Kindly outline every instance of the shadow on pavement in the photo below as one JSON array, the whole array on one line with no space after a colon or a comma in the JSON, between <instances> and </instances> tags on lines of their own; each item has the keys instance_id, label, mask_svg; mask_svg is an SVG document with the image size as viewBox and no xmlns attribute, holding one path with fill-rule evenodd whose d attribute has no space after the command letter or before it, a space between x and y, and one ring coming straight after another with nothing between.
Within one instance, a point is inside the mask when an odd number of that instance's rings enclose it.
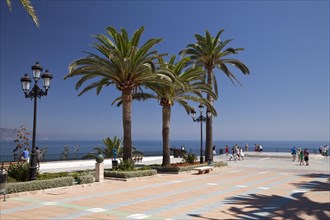
<instances>
[{"instance_id":1,"label":"shadow on pavement","mask_svg":"<svg viewBox=\"0 0 330 220\"><path fill-rule=\"evenodd\" d=\"M234 218L243 219L278 219L282 218L287 219L298 219L304 220L309 217L315 219L329 219L330 211L330 205L329 201L323 202L318 202L310 200L303 191L303 189L315 192L318 191L322 192L329 191L329 186L330 182L329 179L325 182L313 180L309 182L294 183L292 184L301 189L301 192L294 193L289 197L274 195L251 194L226 198L225 203L233 205L226 211L221 212L230 215ZM305 177L314 178L329 178L329 175L317 174L306 174ZM218 217L222 217L220 213Z\"/></svg>"},{"instance_id":2,"label":"shadow on pavement","mask_svg":"<svg viewBox=\"0 0 330 220\"><path fill-rule=\"evenodd\" d=\"M311 178L315 178L319 179L324 178L326 179L327 177L327 181L313 180L315 181L297 183L293 183L293 185L299 188L304 189L311 191L330 191L330 175L328 174L304 174L300 176L302 176ZM329 205L329 211L330 209L330 203ZM330 201L330 198L329 199Z\"/></svg>"}]
</instances>

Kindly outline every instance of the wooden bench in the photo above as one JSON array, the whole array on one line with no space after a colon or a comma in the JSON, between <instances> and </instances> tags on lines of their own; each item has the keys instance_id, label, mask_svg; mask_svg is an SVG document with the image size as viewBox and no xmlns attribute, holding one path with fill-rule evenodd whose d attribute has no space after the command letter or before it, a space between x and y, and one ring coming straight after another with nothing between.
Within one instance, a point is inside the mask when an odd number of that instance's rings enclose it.
<instances>
[{"instance_id":1,"label":"wooden bench","mask_svg":"<svg viewBox=\"0 0 330 220\"><path fill-rule=\"evenodd\" d=\"M205 166L201 167L198 167L193 169L193 170L197 170L199 174L208 173L213 170L214 167L212 166Z\"/></svg>"}]
</instances>

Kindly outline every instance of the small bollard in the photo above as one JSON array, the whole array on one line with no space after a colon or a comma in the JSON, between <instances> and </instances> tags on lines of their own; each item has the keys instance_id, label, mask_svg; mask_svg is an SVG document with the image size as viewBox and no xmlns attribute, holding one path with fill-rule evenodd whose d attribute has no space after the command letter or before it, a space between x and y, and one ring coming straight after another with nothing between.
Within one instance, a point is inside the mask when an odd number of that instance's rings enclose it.
<instances>
[{"instance_id":1,"label":"small bollard","mask_svg":"<svg viewBox=\"0 0 330 220\"><path fill-rule=\"evenodd\" d=\"M96 159L95 168L95 182L99 182L103 181L104 177L104 162L103 164L104 158L102 154L98 154L95 159Z\"/></svg>"}]
</instances>

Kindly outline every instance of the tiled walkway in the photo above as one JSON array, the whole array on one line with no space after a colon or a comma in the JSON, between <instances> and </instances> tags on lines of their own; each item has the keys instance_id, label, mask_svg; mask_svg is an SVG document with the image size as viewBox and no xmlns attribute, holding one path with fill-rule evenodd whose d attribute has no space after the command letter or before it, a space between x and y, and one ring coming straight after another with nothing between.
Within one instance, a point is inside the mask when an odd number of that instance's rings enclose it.
<instances>
[{"instance_id":1,"label":"tiled walkway","mask_svg":"<svg viewBox=\"0 0 330 220\"><path fill-rule=\"evenodd\" d=\"M330 207L329 170L325 167L329 165L329 159L318 160L318 166L325 166L316 170L311 166L305 166L298 169L291 169L298 165L284 158L270 159L251 158L236 163L229 161L229 168L218 168L208 174L198 175L194 172L179 174L160 174L154 177L133 180L126 182L110 180L90 185L72 187L28 194L17 197L8 198L6 202L1 201L0 220L13 219L156 219L205 219L209 220L224 219L328 219L330 215ZM268 168L267 164L280 164L279 167Z\"/></svg>"}]
</instances>

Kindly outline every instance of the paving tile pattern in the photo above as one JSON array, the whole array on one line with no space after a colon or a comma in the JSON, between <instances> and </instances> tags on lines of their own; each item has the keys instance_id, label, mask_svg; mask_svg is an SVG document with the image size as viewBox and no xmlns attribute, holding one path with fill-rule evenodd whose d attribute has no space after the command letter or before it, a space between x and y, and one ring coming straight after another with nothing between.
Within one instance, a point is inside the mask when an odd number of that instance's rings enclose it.
<instances>
[{"instance_id":1,"label":"paving tile pattern","mask_svg":"<svg viewBox=\"0 0 330 220\"><path fill-rule=\"evenodd\" d=\"M157 220L186 219L206 219L210 220L225 219L330 219L330 208L329 169L316 169L309 167L295 169L296 165L287 159L278 159L268 158L264 160L254 158L243 162L230 163L227 168L217 168L208 174L197 175L196 171L178 174L160 174L152 178L140 179L126 182L110 180L94 184L55 190L47 192L32 193L16 197L9 197L6 202L1 201L1 211L0 220L19 219L85 219L153 219ZM329 159L317 162L323 166L329 166ZM282 166L267 166L267 163L271 164L278 163Z\"/></svg>"}]
</instances>

